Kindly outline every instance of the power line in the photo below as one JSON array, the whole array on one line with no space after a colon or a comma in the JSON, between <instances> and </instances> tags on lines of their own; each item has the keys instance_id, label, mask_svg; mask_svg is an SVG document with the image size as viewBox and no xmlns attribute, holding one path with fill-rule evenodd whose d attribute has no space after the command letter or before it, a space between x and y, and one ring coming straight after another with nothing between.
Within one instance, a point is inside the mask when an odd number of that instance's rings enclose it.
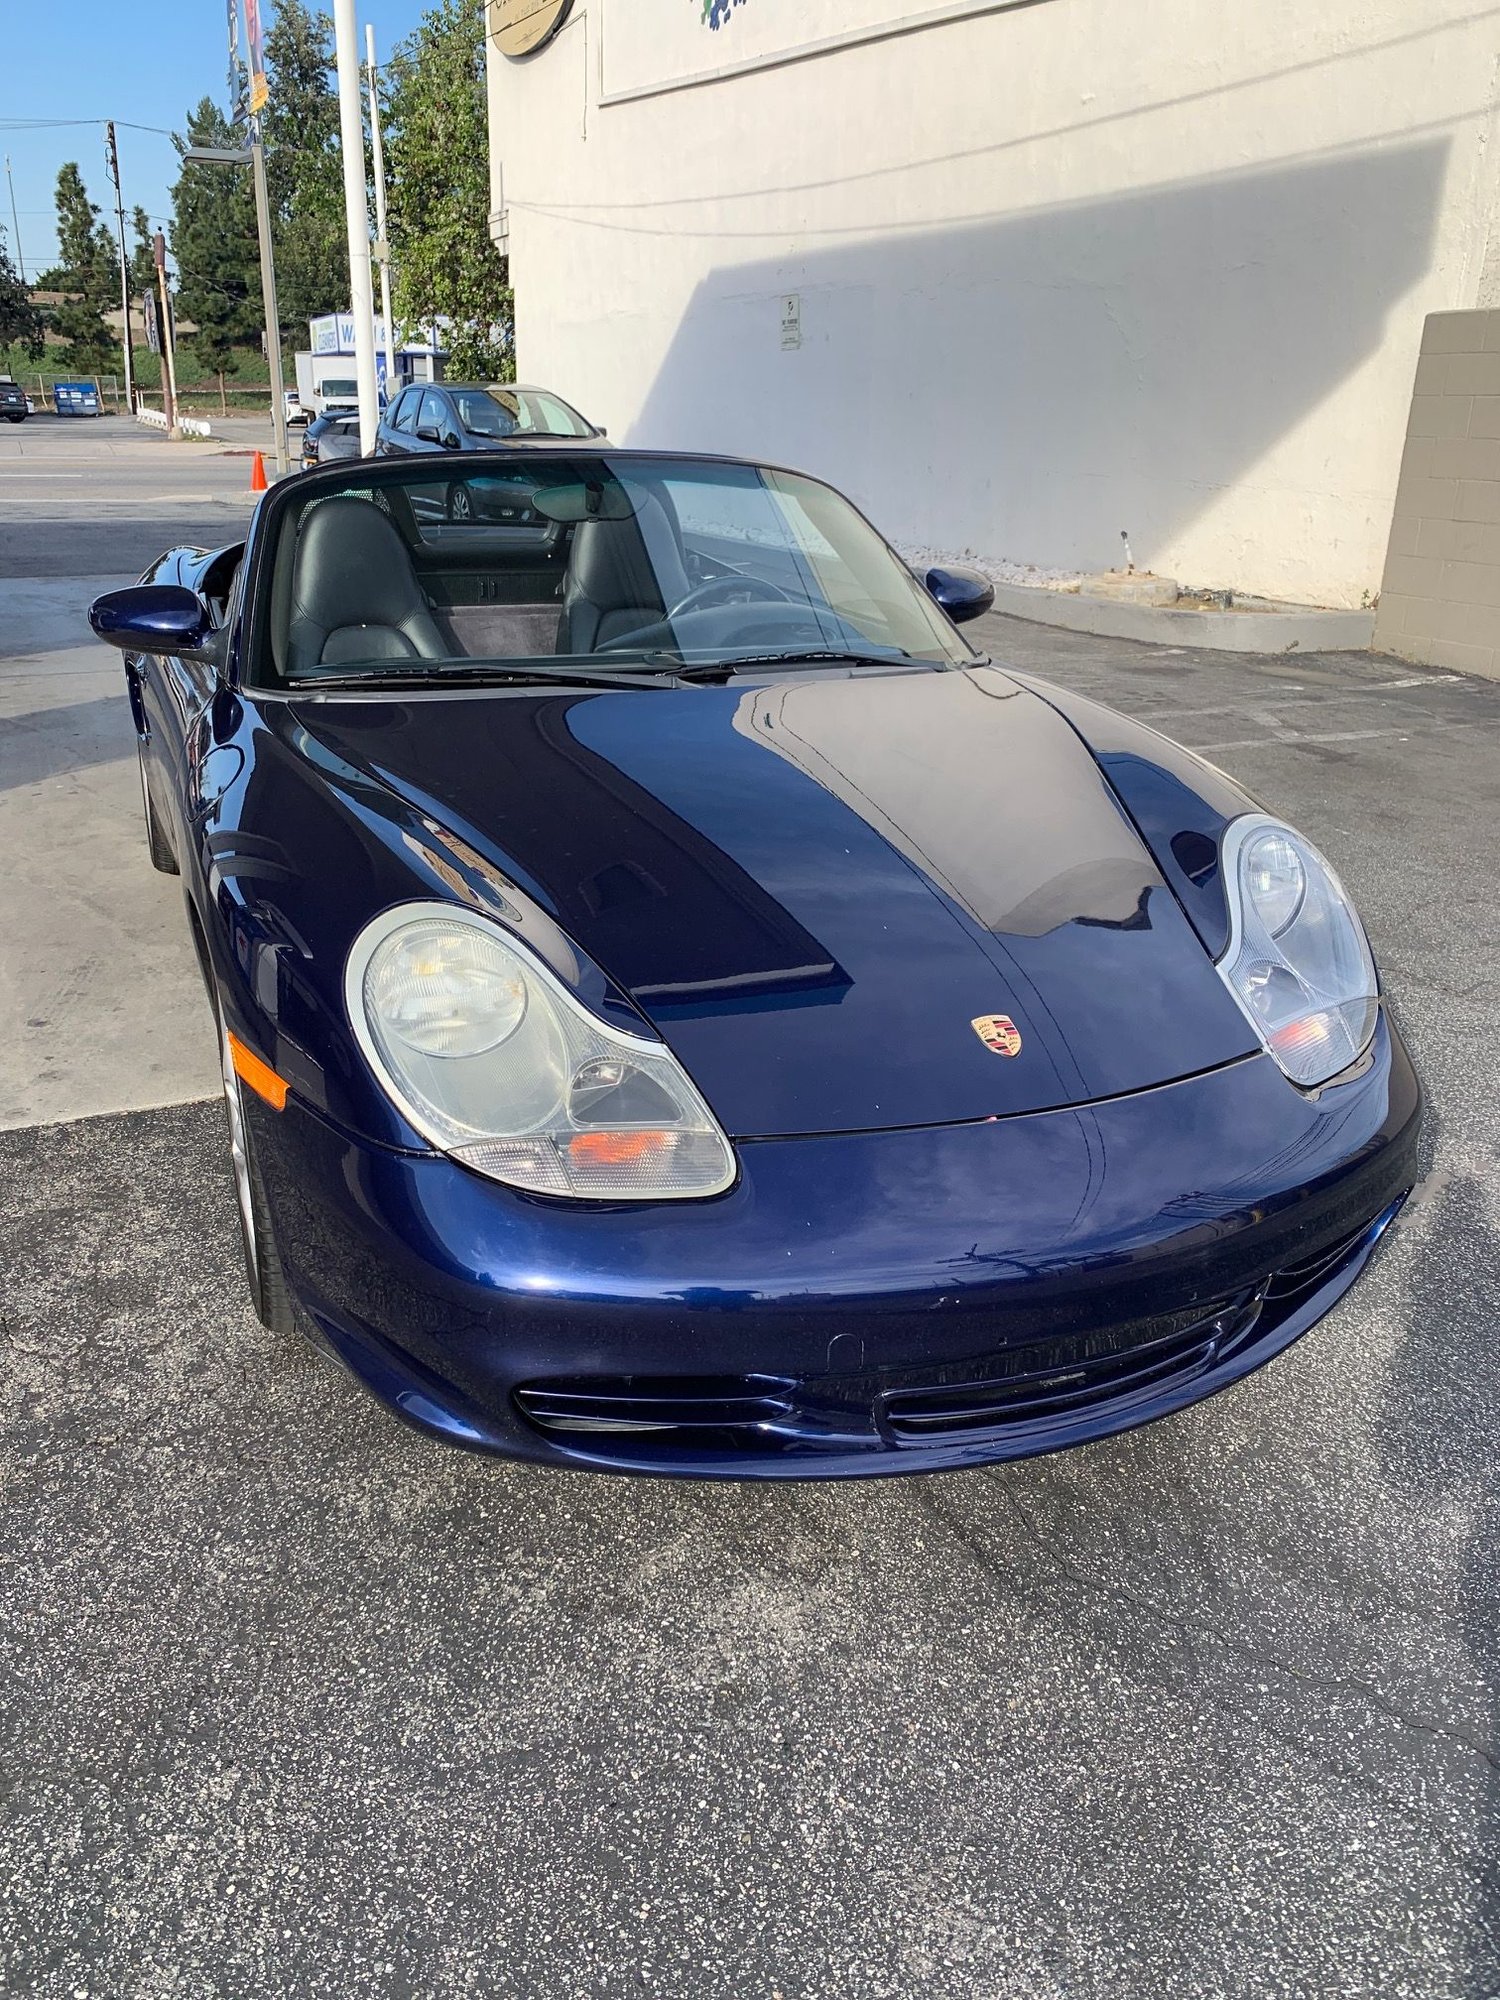
<instances>
[{"instance_id":1,"label":"power line","mask_svg":"<svg viewBox=\"0 0 1500 2000\"><path fill-rule=\"evenodd\" d=\"M176 136L172 129L122 120L111 121L104 118L86 118L82 119L0 119L0 130L15 131L28 131L90 126L102 126L112 122L121 128L153 133L169 137Z\"/></svg>"}]
</instances>

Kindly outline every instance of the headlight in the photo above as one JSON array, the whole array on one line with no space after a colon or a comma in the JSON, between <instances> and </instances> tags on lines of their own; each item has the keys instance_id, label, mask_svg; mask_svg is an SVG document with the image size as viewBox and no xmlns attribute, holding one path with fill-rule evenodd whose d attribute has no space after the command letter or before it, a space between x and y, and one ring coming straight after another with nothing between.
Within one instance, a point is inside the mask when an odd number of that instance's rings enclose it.
<instances>
[{"instance_id":1,"label":"headlight","mask_svg":"<svg viewBox=\"0 0 1500 2000\"><path fill-rule=\"evenodd\" d=\"M437 1147L492 1178L538 1192L594 1199L679 1199L717 1194L731 1185L737 1173L733 1153L703 1099L664 1044L608 1027L589 1012L539 959L489 920L456 906L417 902L386 912L360 932L346 966L345 999L354 1033L384 1088L415 1127Z\"/></svg>"},{"instance_id":2,"label":"headlight","mask_svg":"<svg viewBox=\"0 0 1500 2000\"><path fill-rule=\"evenodd\" d=\"M1364 929L1335 874L1314 847L1295 832L1263 814L1233 820L1222 839L1222 862L1231 918L1230 939L1217 968L1269 1051L1292 1081L1305 1088L1325 1082L1355 1062L1371 1041L1378 1013L1378 979Z\"/></svg>"}]
</instances>

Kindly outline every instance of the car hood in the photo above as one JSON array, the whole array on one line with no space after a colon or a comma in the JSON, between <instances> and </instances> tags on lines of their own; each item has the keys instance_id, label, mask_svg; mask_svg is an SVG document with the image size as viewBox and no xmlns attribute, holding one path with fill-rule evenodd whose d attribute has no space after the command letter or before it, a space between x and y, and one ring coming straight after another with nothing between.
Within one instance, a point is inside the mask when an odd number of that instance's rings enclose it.
<instances>
[{"instance_id":1,"label":"car hood","mask_svg":"<svg viewBox=\"0 0 1500 2000\"><path fill-rule=\"evenodd\" d=\"M1146 1088L1250 1054L1258 1046L1163 876L1075 730L1046 701L993 668L948 672L822 673L665 690L561 693L509 690L401 701L302 701L282 711L327 772L361 773L348 804L373 780L498 867L619 985L677 1053L729 1131L737 1138L950 1123L1076 1104Z\"/></svg>"}]
</instances>

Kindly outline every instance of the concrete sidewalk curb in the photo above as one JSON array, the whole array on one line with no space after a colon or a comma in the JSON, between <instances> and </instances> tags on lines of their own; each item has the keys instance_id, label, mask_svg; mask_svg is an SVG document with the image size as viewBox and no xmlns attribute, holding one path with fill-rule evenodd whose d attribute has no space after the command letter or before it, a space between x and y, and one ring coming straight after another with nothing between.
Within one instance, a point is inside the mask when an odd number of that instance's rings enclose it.
<instances>
[{"instance_id":1,"label":"concrete sidewalk curb","mask_svg":"<svg viewBox=\"0 0 1500 2000\"><path fill-rule=\"evenodd\" d=\"M1252 654L1272 654L1290 651L1342 651L1370 649L1374 626L1375 611L1291 608L1262 612L1220 612L1142 605L995 581L994 611L1029 621L1094 635Z\"/></svg>"}]
</instances>

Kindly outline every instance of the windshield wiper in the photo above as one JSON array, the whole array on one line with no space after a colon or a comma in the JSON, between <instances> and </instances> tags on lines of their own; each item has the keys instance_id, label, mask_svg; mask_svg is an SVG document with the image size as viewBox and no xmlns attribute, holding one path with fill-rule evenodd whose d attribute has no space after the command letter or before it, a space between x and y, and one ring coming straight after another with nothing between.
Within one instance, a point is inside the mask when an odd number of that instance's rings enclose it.
<instances>
[{"instance_id":1,"label":"windshield wiper","mask_svg":"<svg viewBox=\"0 0 1500 2000\"><path fill-rule=\"evenodd\" d=\"M426 689L517 682L539 685L573 685L589 687L672 687L679 676L648 667L644 670L575 668L500 663L449 669L427 663L410 670L392 669L350 675L305 677L287 683L290 691L300 694L337 693L419 687Z\"/></svg>"},{"instance_id":2,"label":"windshield wiper","mask_svg":"<svg viewBox=\"0 0 1500 2000\"><path fill-rule=\"evenodd\" d=\"M671 671L678 681L725 683L741 668L768 665L828 664L857 667L907 663L934 667L941 663L917 660L915 656L898 650L882 653L827 649L807 649L744 655L728 655L716 660L693 662L680 660L677 655L661 650L646 651L641 656L644 661Z\"/></svg>"},{"instance_id":3,"label":"windshield wiper","mask_svg":"<svg viewBox=\"0 0 1500 2000\"><path fill-rule=\"evenodd\" d=\"M914 662L914 656L900 649L878 652L863 652L844 649L806 649L733 656L724 663L733 668L758 665L837 664L851 666L866 666Z\"/></svg>"}]
</instances>

